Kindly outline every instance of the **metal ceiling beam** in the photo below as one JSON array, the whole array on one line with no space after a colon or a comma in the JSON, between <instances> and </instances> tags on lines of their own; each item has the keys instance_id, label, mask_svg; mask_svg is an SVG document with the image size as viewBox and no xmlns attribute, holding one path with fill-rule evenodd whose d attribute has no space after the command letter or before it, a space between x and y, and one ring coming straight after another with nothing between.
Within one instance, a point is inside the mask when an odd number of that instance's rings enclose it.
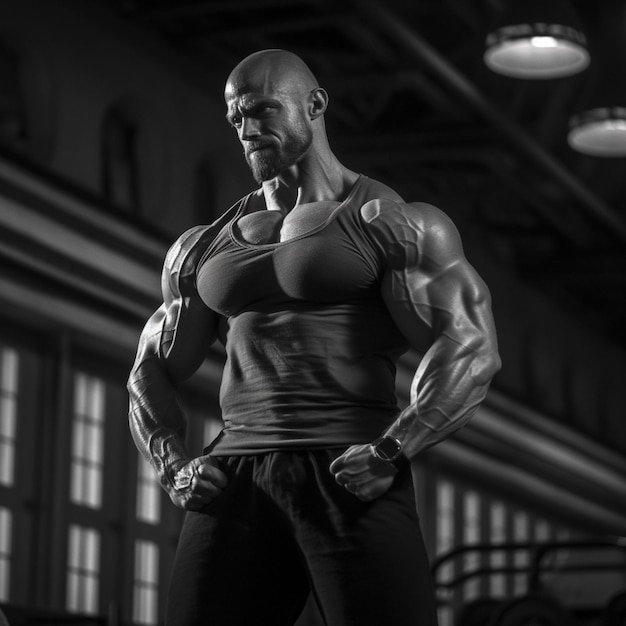
<instances>
[{"instance_id":1,"label":"metal ceiling beam","mask_svg":"<svg viewBox=\"0 0 626 626\"><path fill-rule=\"evenodd\" d=\"M228 12L236 15L244 11L275 8L284 8L284 0L222 0L214 1L201 0L197 2L181 3L174 2L170 5L136 9L125 13L144 20L167 20L175 18L188 18L205 17L223 12ZM305 5L310 4L310 0L291 0L292 5L298 4Z\"/></svg>"},{"instance_id":2,"label":"metal ceiling beam","mask_svg":"<svg viewBox=\"0 0 626 626\"><path fill-rule=\"evenodd\" d=\"M379 33L383 29L399 45L418 62L427 67L444 81L447 86L467 103L478 114L490 124L520 153L545 172L551 176L566 190L573 194L587 212L606 227L610 233L626 245L626 225L612 208L575 179L571 173L548 153L524 131L498 109L468 80L414 30L376 0L352 0L356 10L364 16Z\"/></svg>"},{"instance_id":3,"label":"metal ceiling beam","mask_svg":"<svg viewBox=\"0 0 626 626\"><path fill-rule=\"evenodd\" d=\"M197 35L181 37L188 42L192 42L209 38L213 42L237 40L261 35L265 36L270 34L285 33L291 34L300 31L309 32L314 29L334 26L340 28L343 22L351 17L348 11L329 14L313 15L308 14L295 17L288 15L283 19L251 24L237 25L230 28L225 28L221 25L216 25L215 31L207 32Z\"/></svg>"}]
</instances>

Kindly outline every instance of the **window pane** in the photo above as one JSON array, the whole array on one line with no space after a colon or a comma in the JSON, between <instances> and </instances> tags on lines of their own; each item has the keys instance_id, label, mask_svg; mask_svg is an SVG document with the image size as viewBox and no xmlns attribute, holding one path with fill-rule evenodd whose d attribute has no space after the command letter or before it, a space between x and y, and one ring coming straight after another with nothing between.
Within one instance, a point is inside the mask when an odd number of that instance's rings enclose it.
<instances>
[{"instance_id":1,"label":"window pane","mask_svg":"<svg viewBox=\"0 0 626 626\"><path fill-rule=\"evenodd\" d=\"M436 550L438 556L450 551L454 546L455 520L455 486L447 480L438 480L436 490ZM454 563L451 559L438 568L437 577L440 582L451 582L455 574ZM452 626L452 607L442 605L438 611L440 626ZM440 592L441 600L452 601L452 592Z\"/></svg>"},{"instance_id":2,"label":"window pane","mask_svg":"<svg viewBox=\"0 0 626 626\"><path fill-rule=\"evenodd\" d=\"M14 445L10 442L0 440L0 483L9 486L13 484L14 480L14 472L15 454Z\"/></svg>"},{"instance_id":3,"label":"window pane","mask_svg":"<svg viewBox=\"0 0 626 626\"><path fill-rule=\"evenodd\" d=\"M72 571L68 572L67 587L67 608L71 611L79 611L79 599L81 591L80 587L81 577Z\"/></svg>"},{"instance_id":4,"label":"window pane","mask_svg":"<svg viewBox=\"0 0 626 626\"><path fill-rule=\"evenodd\" d=\"M158 605L159 549L157 545L151 542L139 540L136 544L135 551L135 567L133 619L136 623L152 625L158 622Z\"/></svg>"},{"instance_id":5,"label":"window pane","mask_svg":"<svg viewBox=\"0 0 626 626\"><path fill-rule=\"evenodd\" d=\"M463 525L463 539L465 544L470 545L479 543L481 534L480 503L480 496L475 492L469 492L464 495ZM464 599L469 600L476 598L480 593L480 579L475 577L467 581L464 586ZM464 570L466 573L474 571L480 568L481 564L481 556L476 552L469 552L464 559Z\"/></svg>"},{"instance_id":6,"label":"window pane","mask_svg":"<svg viewBox=\"0 0 626 626\"><path fill-rule=\"evenodd\" d=\"M439 607L437 612L438 620L438 626L454 626L454 613L452 607Z\"/></svg>"},{"instance_id":7,"label":"window pane","mask_svg":"<svg viewBox=\"0 0 626 626\"><path fill-rule=\"evenodd\" d=\"M67 609L73 612L79 612L89 614L97 614L98 608L100 550L100 535L96 530L73 525L69 528L68 555L67 590Z\"/></svg>"},{"instance_id":8,"label":"window pane","mask_svg":"<svg viewBox=\"0 0 626 626\"><path fill-rule=\"evenodd\" d=\"M514 557L514 566L522 571L515 576L514 585L515 595L522 595L526 593L528 588L528 578L527 571L530 561L528 550L516 550ZM528 515L523 512L517 512L514 517L513 524L513 529L514 541L520 543L530 541L529 533L530 527Z\"/></svg>"},{"instance_id":9,"label":"window pane","mask_svg":"<svg viewBox=\"0 0 626 626\"><path fill-rule=\"evenodd\" d=\"M17 393L18 387L18 355L16 350L9 348L4 348L2 351L2 361L1 386L4 391L12 393Z\"/></svg>"},{"instance_id":10,"label":"window pane","mask_svg":"<svg viewBox=\"0 0 626 626\"><path fill-rule=\"evenodd\" d=\"M507 511L503 503L499 502L492 502L490 509L490 536L492 544L504 543L507 537L506 516ZM495 573L490 578L490 591L492 596L497 597L503 597L506 593L506 575L503 573ZM490 557L491 566L495 569L504 568L507 563L506 554L502 552L493 551Z\"/></svg>"},{"instance_id":11,"label":"window pane","mask_svg":"<svg viewBox=\"0 0 626 626\"><path fill-rule=\"evenodd\" d=\"M99 571L99 534L95 531L89 530L85 532L84 547L81 564L85 571L96 573Z\"/></svg>"},{"instance_id":12,"label":"window pane","mask_svg":"<svg viewBox=\"0 0 626 626\"><path fill-rule=\"evenodd\" d=\"M74 458L80 458L85 447L86 436L85 433L85 424L82 422L74 421L73 427L72 454Z\"/></svg>"},{"instance_id":13,"label":"window pane","mask_svg":"<svg viewBox=\"0 0 626 626\"><path fill-rule=\"evenodd\" d=\"M94 508L100 508L102 504L102 486L104 446L105 385L103 380L79 372L74 376L74 392L71 484L70 489L71 499L74 503Z\"/></svg>"},{"instance_id":14,"label":"window pane","mask_svg":"<svg viewBox=\"0 0 626 626\"><path fill-rule=\"evenodd\" d=\"M437 552L440 553L450 550L454 544L454 486L449 481L440 481L437 486Z\"/></svg>"},{"instance_id":15,"label":"window pane","mask_svg":"<svg viewBox=\"0 0 626 626\"><path fill-rule=\"evenodd\" d=\"M7 486L12 486L14 482L14 470L15 460L18 389L18 382L19 360L18 354L15 350L3 347L0 351L0 484Z\"/></svg>"},{"instance_id":16,"label":"window pane","mask_svg":"<svg viewBox=\"0 0 626 626\"><path fill-rule=\"evenodd\" d=\"M104 421L105 388L104 381L98 378L90 377L89 382L87 400L87 409L86 414L95 421L100 423Z\"/></svg>"},{"instance_id":17,"label":"window pane","mask_svg":"<svg viewBox=\"0 0 626 626\"><path fill-rule=\"evenodd\" d=\"M454 485L447 481L439 481L437 487L437 523L436 546L437 554L442 554L450 550L454 547L455 519L454 521L455 509L454 504L455 492ZM454 575L454 565L452 561L449 561L440 568L440 573L441 579L447 581L452 579Z\"/></svg>"},{"instance_id":18,"label":"window pane","mask_svg":"<svg viewBox=\"0 0 626 626\"><path fill-rule=\"evenodd\" d=\"M9 600L11 559L12 529L12 513L7 509L0 506L0 602Z\"/></svg>"},{"instance_id":19,"label":"window pane","mask_svg":"<svg viewBox=\"0 0 626 626\"><path fill-rule=\"evenodd\" d=\"M93 614L97 613L98 599L97 600L98 590L98 582L97 578L86 576L85 575L82 587L82 592L84 595L82 599L82 610L89 614Z\"/></svg>"},{"instance_id":20,"label":"window pane","mask_svg":"<svg viewBox=\"0 0 626 626\"><path fill-rule=\"evenodd\" d=\"M102 499L102 482L101 469L97 467L84 467L85 477L85 490L83 503L93 508L97 508L100 506Z\"/></svg>"},{"instance_id":21,"label":"window pane","mask_svg":"<svg viewBox=\"0 0 626 626\"><path fill-rule=\"evenodd\" d=\"M136 511L137 518L141 521L148 523L155 524L160 521L161 487L156 473L150 464L140 454L138 456L137 506Z\"/></svg>"},{"instance_id":22,"label":"window pane","mask_svg":"<svg viewBox=\"0 0 626 626\"><path fill-rule=\"evenodd\" d=\"M22 86L23 78L21 69L22 65L22 57L11 50L1 45L0 50L0 92L3 96L0 100L0 143L16 148L24 148L28 137L28 128L24 94Z\"/></svg>"},{"instance_id":23,"label":"window pane","mask_svg":"<svg viewBox=\"0 0 626 626\"><path fill-rule=\"evenodd\" d=\"M106 199L118 208L135 212L139 212L140 207L138 146L139 128L124 112L117 109L112 109L107 113L103 126L102 146L103 150L102 159L102 174L103 192Z\"/></svg>"},{"instance_id":24,"label":"window pane","mask_svg":"<svg viewBox=\"0 0 626 626\"><path fill-rule=\"evenodd\" d=\"M16 398L13 393L2 389L2 396L0 399L0 414L2 417L0 420L0 435L4 438L14 439L16 432L16 408L17 410Z\"/></svg>"},{"instance_id":25,"label":"window pane","mask_svg":"<svg viewBox=\"0 0 626 626\"><path fill-rule=\"evenodd\" d=\"M103 457L103 431L100 425L88 425L86 429L86 436L85 449L87 458L97 463L102 463Z\"/></svg>"},{"instance_id":26,"label":"window pane","mask_svg":"<svg viewBox=\"0 0 626 626\"><path fill-rule=\"evenodd\" d=\"M535 525L535 540L539 542L543 542L547 541L551 539L551 529L550 525L547 521L543 520L538 520Z\"/></svg>"},{"instance_id":27,"label":"window pane","mask_svg":"<svg viewBox=\"0 0 626 626\"><path fill-rule=\"evenodd\" d=\"M87 385L88 383L86 375L77 372L74 379L74 410L75 414L86 414L86 405Z\"/></svg>"}]
</instances>

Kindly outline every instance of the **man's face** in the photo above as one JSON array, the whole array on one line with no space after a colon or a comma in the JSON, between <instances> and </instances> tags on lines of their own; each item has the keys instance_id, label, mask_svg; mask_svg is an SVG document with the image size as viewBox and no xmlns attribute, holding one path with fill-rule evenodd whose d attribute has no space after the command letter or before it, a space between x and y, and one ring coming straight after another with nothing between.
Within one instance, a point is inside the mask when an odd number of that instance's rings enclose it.
<instances>
[{"instance_id":1,"label":"man's face","mask_svg":"<svg viewBox=\"0 0 626 626\"><path fill-rule=\"evenodd\" d=\"M295 93L278 89L250 90L240 90L235 86L230 85L226 92L226 101L228 109L227 118L230 124L235 128L244 149L244 155L256 181L260 183L274 178L299 161L307 151L312 142L312 131L306 119L302 97Z\"/></svg>"}]
</instances>

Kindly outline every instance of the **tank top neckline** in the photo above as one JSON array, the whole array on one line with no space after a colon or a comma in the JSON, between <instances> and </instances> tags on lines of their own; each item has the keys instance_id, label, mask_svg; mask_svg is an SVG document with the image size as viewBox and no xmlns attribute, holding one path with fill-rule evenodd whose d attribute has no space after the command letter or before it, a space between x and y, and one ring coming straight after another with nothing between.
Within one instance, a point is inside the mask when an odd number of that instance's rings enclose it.
<instances>
[{"instance_id":1,"label":"tank top neckline","mask_svg":"<svg viewBox=\"0 0 626 626\"><path fill-rule=\"evenodd\" d=\"M231 241L235 244L241 247L255 249L270 249L286 245L291 243L311 236L319 232L328 226L345 206L351 202L366 176L360 174L345 199L330 213L330 215L317 226L301 234L283 241L272 242L260 244L250 243L239 237L234 227L240 217L246 214L246 208L254 193L249 194L244 198L238 211L228 225L228 231Z\"/></svg>"}]
</instances>

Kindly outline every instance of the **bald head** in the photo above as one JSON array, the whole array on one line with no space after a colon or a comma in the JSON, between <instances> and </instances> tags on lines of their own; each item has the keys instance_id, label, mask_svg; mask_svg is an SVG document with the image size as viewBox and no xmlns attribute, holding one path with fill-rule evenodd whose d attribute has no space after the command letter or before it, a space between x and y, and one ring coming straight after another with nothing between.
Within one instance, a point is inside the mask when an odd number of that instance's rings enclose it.
<instances>
[{"instance_id":1,"label":"bald head","mask_svg":"<svg viewBox=\"0 0 626 626\"><path fill-rule=\"evenodd\" d=\"M226 84L225 97L227 108L227 119L236 130L247 160L257 181L262 182L274 177L307 158L325 153L329 150L323 117L328 101L327 93L319 86L311 70L296 54L283 50L266 50L252 54L239 63L231 73Z\"/></svg>"},{"instance_id":2,"label":"bald head","mask_svg":"<svg viewBox=\"0 0 626 626\"><path fill-rule=\"evenodd\" d=\"M286 50L272 49L253 53L238 64L231 73L226 83L225 96L227 100L236 93L253 92L267 93L272 92L285 93L308 93L318 87L317 81L311 70L300 57Z\"/></svg>"}]
</instances>

